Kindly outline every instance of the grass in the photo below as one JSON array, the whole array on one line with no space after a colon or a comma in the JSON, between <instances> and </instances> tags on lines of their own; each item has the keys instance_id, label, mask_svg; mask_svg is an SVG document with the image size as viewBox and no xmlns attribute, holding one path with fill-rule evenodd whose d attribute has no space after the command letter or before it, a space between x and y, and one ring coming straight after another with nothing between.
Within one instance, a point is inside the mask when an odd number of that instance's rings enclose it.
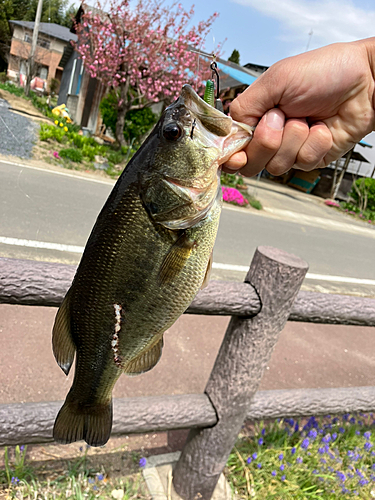
<instances>
[{"instance_id":1,"label":"grass","mask_svg":"<svg viewBox=\"0 0 375 500\"><path fill-rule=\"evenodd\" d=\"M227 463L226 474L234 492L241 498L273 499L277 500L318 499L325 500L359 498L369 500L375 497L375 484L374 419L372 414L358 416L346 415L339 417L328 416L320 419L313 417L301 422L289 418L266 424L258 423L251 434L241 435Z\"/></svg>"},{"instance_id":2,"label":"grass","mask_svg":"<svg viewBox=\"0 0 375 500\"><path fill-rule=\"evenodd\" d=\"M118 500L143 499L145 500L149 498L140 472L138 455L133 453L132 456L134 464L130 473L121 477L114 477L101 466L99 470L91 465L87 453L87 446L82 456L72 461L65 461L64 467L60 468L56 465L47 475L43 469L29 466L26 460L27 446L16 446L11 461L9 448L5 448L4 455L4 470L0 472L0 498L3 491L7 494L6 498L12 499L75 500L113 499Z\"/></svg>"}]
</instances>

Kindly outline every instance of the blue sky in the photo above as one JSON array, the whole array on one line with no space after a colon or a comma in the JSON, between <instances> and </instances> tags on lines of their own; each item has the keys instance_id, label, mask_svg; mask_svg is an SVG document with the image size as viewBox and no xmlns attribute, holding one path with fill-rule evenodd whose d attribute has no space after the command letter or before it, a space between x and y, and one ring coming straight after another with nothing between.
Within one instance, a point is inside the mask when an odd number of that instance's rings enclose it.
<instances>
[{"instance_id":1,"label":"blue sky","mask_svg":"<svg viewBox=\"0 0 375 500\"><path fill-rule=\"evenodd\" d=\"M309 50L335 42L350 41L375 35L375 2L371 0L224 0L206 1L195 1L195 21L206 19L216 10L220 15L213 25L211 34L207 37L206 44L207 52L213 48L213 36L217 42L227 39L224 45L224 58L228 58L234 48L240 51L241 65L249 62L265 65L270 65L282 58L304 52L309 42ZM194 2L190 0L179 0L185 9L189 9Z\"/></svg>"}]
</instances>

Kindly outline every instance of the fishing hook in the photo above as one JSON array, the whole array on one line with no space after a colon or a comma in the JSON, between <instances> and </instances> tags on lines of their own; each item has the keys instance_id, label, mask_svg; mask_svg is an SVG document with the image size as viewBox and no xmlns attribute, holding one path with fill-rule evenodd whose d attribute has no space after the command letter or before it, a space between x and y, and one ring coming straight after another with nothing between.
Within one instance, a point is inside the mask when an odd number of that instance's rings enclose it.
<instances>
[{"instance_id":1,"label":"fishing hook","mask_svg":"<svg viewBox=\"0 0 375 500\"><path fill-rule=\"evenodd\" d=\"M219 74L217 70L217 64L215 60L210 64L210 67L212 71L212 79L213 81L216 77L216 99L219 99L220 91L220 79Z\"/></svg>"}]
</instances>

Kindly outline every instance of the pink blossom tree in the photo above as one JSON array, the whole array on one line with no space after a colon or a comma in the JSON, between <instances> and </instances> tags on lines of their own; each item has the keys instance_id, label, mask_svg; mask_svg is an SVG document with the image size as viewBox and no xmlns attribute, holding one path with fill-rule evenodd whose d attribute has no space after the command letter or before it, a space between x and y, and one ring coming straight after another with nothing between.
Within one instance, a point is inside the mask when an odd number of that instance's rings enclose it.
<instances>
[{"instance_id":1,"label":"pink blossom tree","mask_svg":"<svg viewBox=\"0 0 375 500\"><path fill-rule=\"evenodd\" d=\"M167 104L177 97L184 83L190 83L197 91L210 74L208 61L198 62L199 56L188 48L201 49L213 22L218 14L214 13L207 21L201 21L195 26L191 26L191 19L194 13L193 6L188 13L181 5L165 6L163 1L155 0L139 0L135 6L128 0L110 0L109 6L106 10L99 2L91 12L90 7L85 7L81 22L76 28L78 39L76 47L91 77L96 78L109 88L114 88L118 96L118 117L116 125L116 138L121 145L125 144L123 133L126 112L135 109L140 109L154 102L163 101Z\"/></svg>"}]
</instances>

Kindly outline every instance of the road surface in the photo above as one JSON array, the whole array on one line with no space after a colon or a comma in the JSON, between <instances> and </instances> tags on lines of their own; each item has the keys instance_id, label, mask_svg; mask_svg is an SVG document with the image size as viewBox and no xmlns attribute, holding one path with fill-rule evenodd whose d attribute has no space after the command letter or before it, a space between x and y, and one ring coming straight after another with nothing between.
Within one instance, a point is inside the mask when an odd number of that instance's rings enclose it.
<instances>
[{"instance_id":1,"label":"road surface","mask_svg":"<svg viewBox=\"0 0 375 500\"><path fill-rule=\"evenodd\" d=\"M214 279L242 280L256 247L260 245L269 245L281 248L306 260L310 266L308 278L304 285L305 289L375 296L375 268L373 261L375 246L375 228L354 222L344 216L318 217L308 215L308 205L299 213L288 210L288 202L286 197L285 210L269 209L259 212L224 205L214 255L214 266L213 275ZM94 222L113 185L110 181L78 177L68 172L58 172L8 164L0 161L0 199L2 216L0 220L0 256L77 264Z\"/></svg>"}]
</instances>

